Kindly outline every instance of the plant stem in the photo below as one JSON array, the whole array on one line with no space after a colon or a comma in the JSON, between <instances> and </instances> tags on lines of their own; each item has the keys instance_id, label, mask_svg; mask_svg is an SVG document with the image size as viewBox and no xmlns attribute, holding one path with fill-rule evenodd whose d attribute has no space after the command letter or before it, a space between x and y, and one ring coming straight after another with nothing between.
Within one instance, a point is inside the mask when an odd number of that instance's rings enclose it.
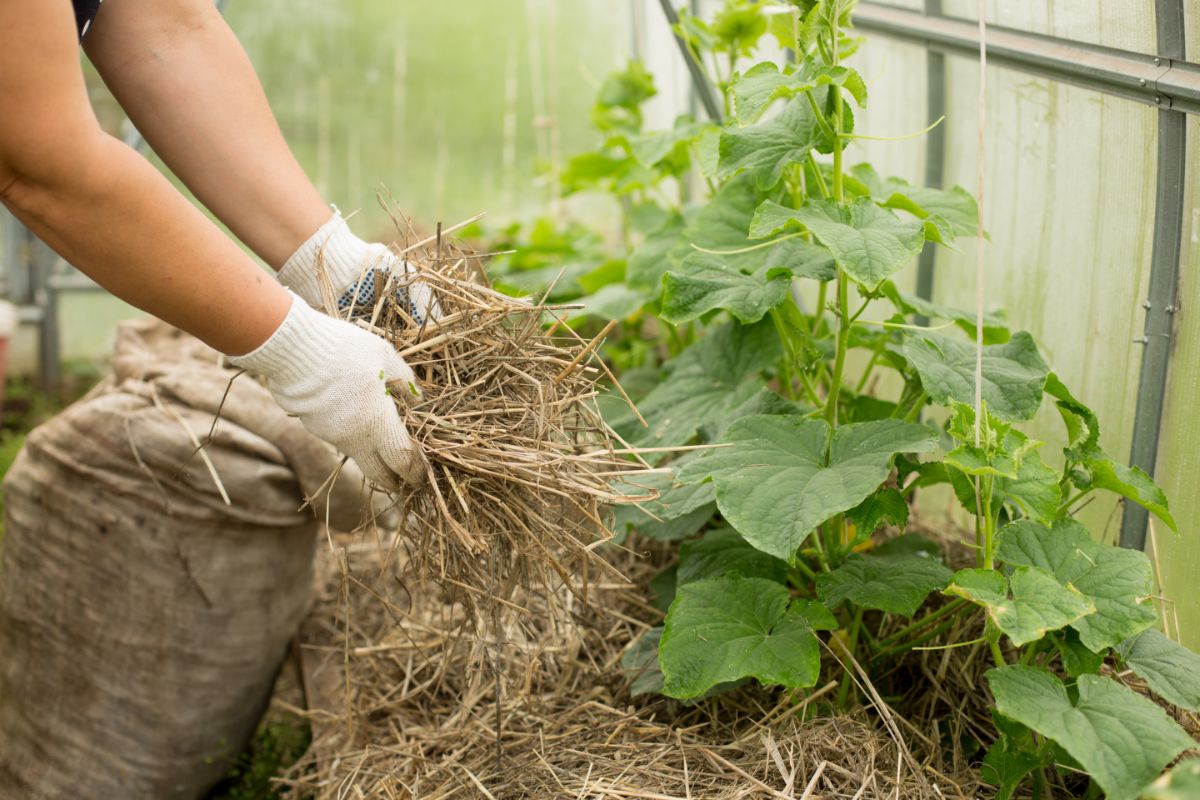
<instances>
[{"instance_id":1,"label":"plant stem","mask_svg":"<svg viewBox=\"0 0 1200 800\"><path fill-rule=\"evenodd\" d=\"M862 624L864 610L861 606L856 609L846 645L846 650L852 659L857 646L859 634ZM845 710L849 699L849 691L854 682L853 677L849 672L849 667L846 667L846 674L843 678L839 689L838 708Z\"/></svg>"},{"instance_id":2,"label":"plant stem","mask_svg":"<svg viewBox=\"0 0 1200 800\"><path fill-rule=\"evenodd\" d=\"M920 393L912 403L904 418L908 422L915 422L919 417L929 396L926 391L921 391Z\"/></svg>"},{"instance_id":3,"label":"plant stem","mask_svg":"<svg viewBox=\"0 0 1200 800\"><path fill-rule=\"evenodd\" d=\"M821 194L825 199L831 199L832 195L813 153L809 151L808 158L811 166Z\"/></svg>"},{"instance_id":4,"label":"plant stem","mask_svg":"<svg viewBox=\"0 0 1200 800\"><path fill-rule=\"evenodd\" d=\"M887 340L881 337L879 342L873 351L872 356L854 389L854 394L861 394L864 390L873 372Z\"/></svg>"},{"instance_id":5,"label":"plant stem","mask_svg":"<svg viewBox=\"0 0 1200 800\"><path fill-rule=\"evenodd\" d=\"M825 409L825 417L831 427L837 427L837 408L849 342L849 335L851 327L848 304L849 280L844 271L839 267L837 277L838 307L838 327L835 362Z\"/></svg>"},{"instance_id":6,"label":"plant stem","mask_svg":"<svg viewBox=\"0 0 1200 800\"><path fill-rule=\"evenodd\" d=\"M906 642L889 647L876 653L872 658L872 662L907 652L931 640L953 628L957 623L957 619L951 618L944 621L932 629Z\"/></svg>"},{"instance_id":7,"label":"plant stem","mask_svg":"<svg viewBox=\"0 0 1200 800\"><path fill-rule=\"evenodd\" d=\"M960 598L952 601L925 616L921 620L914 622L879 642L881 646L888 646L907 637L918 630L939 619L950 614L955 614L969 603L965 600Z\"/></svg>"},{"instance_id":8,"label":"plant stem","mask_svg":"<svg viewBox=\"0 0 1200 800\"><path fill-rule=\"evenodd\" d=\"M1056 513L1056 516L1061 516L1067 513L1071 507L1081 499L1091 493L1095 488L1089 488L1080 491L1060 505Z\"/></svg>"}]
</instances>

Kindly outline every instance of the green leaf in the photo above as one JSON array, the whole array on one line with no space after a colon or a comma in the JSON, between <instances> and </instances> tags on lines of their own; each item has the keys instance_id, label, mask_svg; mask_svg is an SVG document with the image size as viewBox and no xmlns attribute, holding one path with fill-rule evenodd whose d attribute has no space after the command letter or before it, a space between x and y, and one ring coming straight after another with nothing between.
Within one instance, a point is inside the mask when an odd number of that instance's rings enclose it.
<instances>
[{"instance_id":1,"label":"green leaf","mask_svg":"<svg viewBox=\"0 0 1200 800\"><path fill-rule=\"evenodd\" d=\"M628 109L636 109L639 105L657 94L653 76L640 61L630 60L624 70L613 73L606 77L600 88L596 101L598 105L605 107L618 107Z\"/></svg>"},{"instance_id":2,"label":"green leaf","mask_svg":"<svg viewBox=\"0 0 1200 800\"><path fill-rule=\"evenodd\" d=\"M1036 567L1054 576L1060 584L1073 586L1094 604L1096 611L1072 623L1084 645L1098 653L1115 646L1153 625L1156 617L1148 596L1152 594L1153 579L1150 561L1143 553L1095 542L1082 525L1073 520L1060 520L1052 530L1031 521L1018 521L1004 526L997 535L997 555L1006 565Z\"/></svg>"},{"instance_id":3,"label":"green leaf","mask_svg":"<svg viewBox=\"0 0 1200 800\"><path fill-rule=\"evenodd\" d=\"M1041 404L1043 390L1049 370L1042 358L1032 337L1022 330L1014 334L1008 343L983 347L983 398L989 412L1002 420L1021 421L1032 419ZM918 372L924 389L935 403L945 405L955 402L971 405L974 401L975 346L971 343L927 333L920 335L906 335L902 349L903 355Z\"/></svg>"},{"instance_id":4,"label":"green leaf","mask_svg":"<svg viewBox=\"0 0 1200 800\"><path fill-rule=\"evenodd\" d=\"M1122 660L1139 676L1144 679L1153 691L1167 701L1181 708L1194 711L1200 710L1200 656L1165 636L1155 629L1150 629L1120 644L1116 649Z\"/></svg>"},{"instance_id":5,"label":"green leaf","mask_svg":"<svg viewBox=\"0 0 1200 800\"><path fill-rule=\"evenodd\" d=\"M1074 398L1056 374L1052 373L1048 376L1044 391L1056 399L1056 403L1068 432L1068 443L1064 451L1070 461L1085 461L1086 454L1097 448L1099 443L1100 429L1097 417L1091 409Z\"/></svg>"},{"instance_id":6,"label":"green leaf","mask_svg":"<svg viewBox=\"0 0 1200 800\"><path fill-rule=\"evenodd\" d=\"M674 600L677 588L677 565L672 565L656 574L649 584L652 602L653 606L664 614L668 612L670 607Z\"/></svg>"},{"instance_id":7,"label":"green leaf","mask_svg":"<svg viewBox=\"0 0 1200 800\"><path fill-rule=\"evenodd\" d=\"M647 293L643 290L631 287L623 283L612 283L591 294L575 301L585 306L579 316L592 316L607 320L622 320L632 316L651 300Z\"/></svg>"},{"instance_id":8,"label":"green leaf","mask_svg":"<svg viewBox=\"0 0 1200 800\"><path fill-rule=\"evenodd\" d=\"M1060 655L1063 667L1069 676L1077 677L1083 674L1098 674L1103 666L1106 653L1102 654L1094 653L1082 644L1076 631L1068 628L1056 634L1052 639Z\"/></svg>"},{"instance_id":9,"label":"green leaf","mask_svg":"<svg viewBox=\"0 0 1200 800\"><path fill-rule=\"evenodd\" d=\"M1038 452L1032 451L1022 456L1016 479L1001 479L996 482L995 489L1030 517L1045 524L1052 524L1057 515L1059 507L1063 500L1059 482L1059 472L1047 465Z\"/></svg>"},{"instance_id":10,"label":"green leaf","mask_svg":"<svg viewBox=\"0 0 1200 800\"><path fill-rule=\"evenodd\" d=\"M1164 521L1174 532L1178 533L1178 526L1169 511L1167 498L1163 492L1146 472L1135 466L1131 467L1123 465L1111 459L1102 451L1094 451L1084 463L1090 473L1092 486L1110 491L1138 503Z\"/></svg>"},{"instance_id":11,"label":"green leaf","mask_svg":"<svg viewBox=\"0 0 1200 800\"><path fill-rule=\"evenodd\" d=\"M727 128L722 132L719 147L721 176L726 177L743 171L753 178L759 189L770 190L779 184L787 167L806 158L810 150L829 144L808 102L801 98L795 98L787 104L778 116L752 126Z\"/></svg>"},{"instance_id":12,"label":"green leaf","mask_svg":"<svg viewBox=\"0 0 1200 800\"><path fill-rule=\"evenodd\" d=\"M838 85L843 86L861 108L866 105L866 86L861 77L855 70L844 67L826 66L814 60L809 60L798 66L788 67L782 71L774 62L763 62L756 65L745 73L736 75L731 88L735 112L742 125L755 122L772 102L779 99L787 99L820 86Z\"/></svg>"},{"instance_id":13,"label":"green leaf","mask_svg":"<svg viewBox=\"0 0 1200 800\"><path fill-rule=\"evenodd\" d=\"M759 39L766 34L768 26L767 19L760 5L728 4L715 15L710 29L722 46L743 56L750 56Z\"/></svg>"},{"instance_id":14,"label":"green leaf","mask_svg":"<svg viewBox=\"0 0 1200 800\"><path fill-rule=\"evenodd\" d=\"M664 694L681 699L696 697L721 683L751 676L766 684L797 688L813 686L819 676L820 648L815 631L835 629L837 623L821 605L803 600L792 601L785 586L766 579L731 576L703 580L680 586L667 618L660 646L660 661L664 678Z\"/></svg>"},{"instance_id":15,"label":"green leaf","mask_svg":"<svg viewBox=\"0 0 1200 800\"><path fill-rule=\"evenodd\" d=\"M1191 759L1181 763L1155 781L1142 795L1142 800L1196 800L1200 795L1200 759Z\"/></svg>"},{"instance_id":16,"label":"green leaf","mask_svg":"<svg viewBox=\"0 0 1200 800\"><path fill-rule=\"evenodd\" d=\"M915 186L900 178L894 177L882 179L870 164L859 164L851 169L846 181L851 189L859 193L871 196L883 206L905 211L924 221L931 240L947 242L962 236L975 236L978 231L977 203L973 195L959 186L946 190Z\"/></svg>"},{"instance_id":17,"label":"green leaf","mask_svg":"<svg viewBox=\"0 0 1200 800\"><path fill-rule=\"evenodd\" d=\"M1001 730L1001 735L989 748L980 767L980 775L988 783L997 787L996 800L1010 800L1018 787L1027 775L1043 766L1043 760L1033 751L1033 744L1028 733L1018 739Z\"/></svg>"},{"instance_id":18,"label":"green leaf","mask_svg":"<svg viewBox=\"0 0 1200 800\"><path fill-rule=\"evenodd\" d=\"M692 220L683 234L684 245L680 253L672 253L673 260L678 264L697 249L715 251L730 267L750 273L763 266L788 268L796 277L813 277L819 280L830 280L836 275L836 267L829 251L797 237L785 237L765 248L746 249L765 242L751 240L747 234L756 210L762 200L762 193L756 188L753 175L744 175L732 180L720 189Z\"/></svg>"},{"instance_id":19,"label":"green leaf","mask_svg":"<svg viewBox=\"0 0 1200 800\"><path fill-rule=\"evenodd\" d=\"M662 277L671 265L669 255L673 249L679 246L685 225L683 218L677 214L671 214L630 254L626 270L626 281L631 288L639 288L657 292L661 289Z\"/></svg>"},{"instance_id":20,"label":"green leaf","mask_svg":"<svg viewBox=\"0 0 1200 800\"><path fill-rule=\"evenodd\" d=\"M629 424L628 433L638 445L668 447L686 444L702 431L714 431L735 419L738 409L763 403L776 395L768 390L760 375L763 369L778 362L781 355L781 347L772 325L766 321L749 327L731 323L711 330L667 365L668 375L638 406L649 426L642 428Z\"/></svg>"},{"instance_id":21,"label":"green leaf","mask_svg":"<svg viewBox=\"0 0 1200 800\"><path fill-rule=\"evenodd\" d=\"M1042 669L1022 666L1007 666L989 670L986 675L999 712L1054 740L1091 775L1112 800L1135 800L1143 788L1157 777L1174 758L1194 745L1191 737L1156 704L1109 679L1093 675L1081 675L1077 683L1078 697L1074 702L1062 682Z\"/></svg>"},{"instance_id":22,"label":"green leaf","mask_svg":"<svg viewBox=\"0 0 1200 800\"><path fill-rule=\"evenodd\" d=\"M1068 445L1063 449L1067 459L1083 466L1086 472L1085 480L1077 481L1081 488L1095 487L1111 491L1141 505L1164 521L1174 532L1178 533L1177 524L1170 513L1166 496L1149 475L1139 468L1125 466L1111 458L1099 446L1100 428L1096 415L1092 410L1072 396L1067 388L1056 375L1051 374L1047 380L1045 392L1056 398L1058 408L1068 431Z\"/></svg>"},{"instance_id":23,"label":"green leaf","mask_svg":"<svg viewBox=\"0 0 1200 800\"><path fill-rule=\"evenodd\" d=\"M680 585L709 578L720 577L733 573L746 577L764 578L782 584L787 581L788 567L786 562L762 552L751 546L734 530L726 528L707 532L702 539L685 542L681 545L677 578Z\"/></svg>"},{"instance_id":24,"label":"green leaf","mask_svg":"<svg viewBox=\"0 0 1200 800\"><path fill-rule=\"evenodd\" d=\"M678 117L670 130L653 132L632 137L629 141L631 153L643 166L652 167L657 166L681 148L685 150L710 126L698 122L688 114Z\"/></svg>"},{"instance_id":25,"label":"green leaf","mask_svg":"<svg viewBox=\"0 0 1200 800\"><path fill-rule=\"evenodd\" d=\"M975 312L941 305L901 291L890 281L882 285L882 290L895 307L899 313L920 315L932 320L943 320L952 321L969 336L974 337L976 323ZM984 320L984 344L1000 344L1010 340L1011 333L1007 325L1007 321L1001 312L985 313Z\"/></svg>"},{"instance_id":26,"label":"green leaf","mask_svg":"<svg viewBox=\"0 0 1200 800\"><path fill-rule=\"evenodd\" d=\"M835 570L817 576L816 586L819 598L829 607L834 608L846 601L864 608L881 610L911 618L931 593L943 589L951 580L953 573L939 562L929 557L914 555L892 557L854 554Z\"/></svg>"},{"instance_id":27,"label":"green leaf","mask_svg":"<svg viewBox=\"0 0 1200 800\"><path fill-rule=\"evenodd\" d=\"M729 426L721 441L734 446L712 451L680 471L681 483L711 479L716 483L718 506L723 516L757 549L788 560L818 525L836 514L850 510L867 498L888 476L894 454L902 452L928 452L936 448L936 433L925 426L890 419L845 425L832 434L826 422L794 416L754 416L741 419Z\"/></svg>"},{"instance_id":28,"label":"green leaf","mask_svg":"<svg viewBox=\"0 0 1200 800\"><path fill-rule=\"evenodd\" d=\"M1060 584L1053 576L1039 569L1023 566L1015 569L1010 578L997 571L985 569L964 569L955 574L953 583L945 590L947 594L958 596L984 607L994 624L1019 647L1042 638L1049 632L1058 630L1094 611L1095 607L1075 589Z\"/></svg>"},{"instance_id":29,"label":"green leaf","mask_svg":"<svg viewBox=\"0 0 1200 800\"><path fill-rule=\"evenodd\" d=\"M883 282L913 260L923 249L925 238L921 223L907 223L865 198L860 198L847 205L840 205L831 201L815 200L798 209L790 209L768 200L759 207L750 228L750 236L760 238L776 233L792 222L798 223L813 234L832 254L837 265L843 268L850 277L869 291L875 291Z\"/></svg>"},{"instance_id":30,"label":"green leaf","mask_svg":"<svg viewBox=\"0 0 1200 800\"><path fill-rule=\"evenodd\" d=\"M908 519L909 507L903 495L895 489L887 488L878 491L870 496L856 507L846 512L846 519L855 525L857 539L866 539L880 527L889 523L903 529Z\"/></svg>"},{"instance_id":31,"label":"green leaf","mask_svg":"<svg viewBox=\"0 0 1200 800\"><path fill-rule=\"evenodd\" d=\"M661 316L667 322L678 324L693 320L713 310L726 310L743 323L757 322L789 296L792 274L786 269L765 264L749 276L729 266L721 257L702 253L697 253L684 260L682 266L665 274Z\"/></svg>"},{"instance_id":32,"label":"green leaf","mask_svg":"<svg viewBox=\"0 0 1200 800\"><path fill-rule=\"evenodd\" d=\"M648 630L630 645L621 658L621 670L629 684L630 697L636 697L647 694L660 694L663 689L663 676L659 665L658 652L663 628L659 626Z\"/></svg>"},{"instance_id":33,"label":"green leaf","mask_svg":"<svg viewBox=\"0 0 1200 800\"><path fill-rule=\"evenodd\" d=\"M655 474L626 478L612 483L614 491L627 496L643 496L658 493L657 499L642 502L636 505L631 504L617 505L614 511L614 530L621 534L632 528L650 538L661 541L674 541L694 534L706 523L716 509L713 486L700 484L684 485L676 483L674 474Z\"/></svg>"}]
</instances>

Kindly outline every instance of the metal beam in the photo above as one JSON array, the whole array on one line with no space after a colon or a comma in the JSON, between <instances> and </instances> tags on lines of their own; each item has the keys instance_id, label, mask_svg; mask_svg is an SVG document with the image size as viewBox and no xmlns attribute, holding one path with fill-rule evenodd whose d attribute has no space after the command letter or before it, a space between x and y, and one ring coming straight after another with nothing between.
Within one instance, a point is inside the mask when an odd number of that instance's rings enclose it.
<instances>
[{"instance_id":1,"label":"metal beam","mask_svg":"<svg viewBox=\"0 0 1200 800\"><path fill-rule=\"evenodd\" d=\"M927 120L935 120L945 115L945 56L940 52L931 49L927 51ZM924 184L933 188L942 188L944 180L944 169L946 125L938 125L927 135L926 142ZM919 256L915 290L916 296L932 301L935 274L936 244L929 243ZM925 0L924 12L928 16L940 16L942 12L942 0ZM916 319L918 325L928 325L928 319L921 316Z\"/></svg>"},{"instance_id":2,"label":"metal beam","mask_svg":"<svg viewBox=\"0 0 1200 800\"><path fill-rule=\"evenodd\" d=\"M676 30L680 20L677 12L671 4L671 0L660 0L661 7L690 73L693 87L698 98L704 107L710 120L720 125L723 121L723 114L715 91L686 41Z\"/></svg>"},{"instance_id":3,"label":"metal beam","mask_svg":"<svg viewBox=\"0 0 1200 800\"><path fill-rule=\"evenodd\" d=\"M1156 465L1172 344L1172 324L1177 305L1177 293L1182 250L1185 204L1187 118L1178 110L1164 110L1159 113L1157 169L1157 190L1151 270L1147 298L1144 303L1146 315L1143 336L1135 340L1143 349L1130 462L1153 476ZM1156 0L1156 23L1160 56L1164 59L1182 59L1186 51L1183 21L1183 0ZM1149 517L1145 508L1126 502L1120 536L1122 546L1141 550L1145 548Z\"/></svg>"},{"instance_id":4,"label":"metal beam","mask_svg":"<svg viewBox=\"0 0 1200 800\"><path fill-rule=\"evenodd\" d=\"M1151 105L1200 115L1200 64L1186 62L1183 49L1176 46L1185 36L1181 9L1176 20L1170 12L1172 30L1164 31L1163 14L1159 15L1159 54L1143 54L994 26L988 28L988 58L990 63L1042 76ZM976 22L932 15L864 0L856 7L854 22L859 29L924 45L939 52L975 58L979 49L979 34ZM1159 0L1159 7L1164 3L1181 6L1180 0Z\"/></svg>"}]
</instances>

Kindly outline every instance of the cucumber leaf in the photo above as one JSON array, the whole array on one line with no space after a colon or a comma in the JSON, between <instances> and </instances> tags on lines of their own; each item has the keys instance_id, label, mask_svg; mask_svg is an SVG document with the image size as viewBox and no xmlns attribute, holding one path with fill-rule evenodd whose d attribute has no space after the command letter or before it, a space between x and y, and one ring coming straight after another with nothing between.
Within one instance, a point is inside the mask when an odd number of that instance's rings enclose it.
<instances>
[{"instance_id":1,"label":"cucumber leaf","mask_svg":"<svg viewBox=\"0 0 1200 800\"><path fill-rule=\"evenodd\" d=\"M994 624L1019 647L1041 639L1049 632L1058 630L1095 611L1095 606L1077 590L1061 584L1051 575L1039 569L1024 566L1015 568L1010 578L995 570L979 569L964 569L955 574L953 582L945 590L946 594L961 597L983 607Z\"/></svg>"},{"instance_id":2,"label":"cucumber leaf","mask_svg":"<svg viewBox=\"0 0 1200 800\"><path fill-rule=\"evenodd\" d=\"M797 688L813 686L819 675L820 647L815 631L835 629L836 622L826 608L812 601L792 600L786 587L774 581L735 575L698 581L680 586L666 620L658 654L664 678L664 694L681 700L699 696L718 684L752 676L765 684Z\"/></svg>"},{"instance_id":3,"label":"cucumber leaf","mask_svg":"<svg viewBox=\"0 0 1200 800\"><path fill-rule=\"evenodd\" d=\"M865 198L860 198L848 204L838 204L831 201L815 200L798 209L789 209L770 200L764 202L756 212L750 228L750 237L763 238L779 232L792 223L798 223L831 252L836 263L856 282L872 293L886 280L913 260L923 250L925 235L921 223L902 222L896 215Z\"/></svg>"},{"instance_id":4,"label":"cucumber leaf","mask_svg":"<svg viewBox=\"0 0 1200 800\"><path fill-rule=\"evenodd\" d=\"M1008 343L983 347L983 398L989 412L1002 420L1013 421L1026 421L1033 418L1040 406L1049 371L1031 335L1023 331L1014 334ZM903 355L918 372L924 389L935 403L945 406L955 402L971 405L974 401L975 347L973 343L929 333L918 335L906 335L902 349Z\"/></svg>"},{"instance_id":5,"label":"cucumber leaf","mask_svg":"<svg viewBox=\"0 0 1200 800\"><path fill-rule=\"evenodd\" d=\"M1200 656L1165 636L1155 629L1150 629L1118 645L1116 649L1125 664L1147 683L1155 693L1178 707L1194 711L1200 710Z\"/></svg>"},{"instance_id":6,"label":"cucumber leaf","mask_svg":"<svg viewBox=\"0 0 1200 800\"><path fill-rule=\"evenodd\" d=\"M844 425L831 434L826 422L801 417L760 415L743 418L731 424L720 441L734 446L713 450L680 471L680 482L711 480L716 484L717 504L726 520L755 547L788 561L817 526L834 515L852 509L874 492L887 479L894 455L901 452L929 452L936 448L937 433L927 427L895 419Z\"/></svg>"},{"instance_id":7,"label":"cucumber leaf","mask_svg":"<svg viewBox=\"0 0 1200 800\"><path fill-rule=\"evenodd\" d=\"M721 135L719 147L719 168L722 178L742 172L752 177L757 187L762 190L769 190L779 185L788 166L805 159L812 149L824 147L827 151L831 145L829 138L822 130L807 100L795 97L787 104L779 115L751 126L726 128Z\"/></svg>"},{"instance_id":8,"label":"cucumber leaf","mask_svg":"<svg viewBox=\"0 0 1200 800\"><path fill-rule=\"evenodd\" d=\"M667 377L640 402L639 409L648 423L647 429L628 418L613 422L638 445L666 447L688 444L701 431L714 433L739 415L739 409L754 409L784 401L768 389L760 374L763 369L777 362L781 355L781 346L770 322L748 327L731 323L712 330L667 364Z\"/></svg>"},{"instance_id":9,"label":"cucumber leaf","mask_svg":"<svg viewBox=\"0 0 1200 800\"><path fill-rule=\"evenodd\" d=\"M1031 521L1018 521L1004 526L997 535L997 554L1001 561L1013 567L1027 566L1035 567L1052 575L1064 586L1072 586L1091 601L1097 610L1071 623L1086 647L1097 653L1118 645L1154 624L1156 616L1149 598L1153 590L1152 567L1145 553L1095 542L1080 523L1069 519L1060 521L1051 529Z\"/></svg>"},{"instance_id":10,"label":"cucumber leaf","mask_svg":"<svg viewBox=\"0 0 1200 800\"><path fill-rule=\"evenodd\" d=\"M935 559L919 555L886 556L854 554L850 556L842 565L830 572L818 575L816 585L818 596L829 608L835 608L843 602L848 601L863 608L880 610L909 617L913 616L930 594L947 586L953 576L952 572Z\"/></svg>"},{"instance_id":11,"label":"cucumber leaf","mask_svg":"<svg viewBox=\"0 0 1200 800\"><path fill-rule=\"evenodd\" d=\"M679 585L714 577L721 577L733 573L746 577L764 578L782 584L787 580L788 566L786 562L762 552L748 544L735 530L725 528L707 532L702 539L685 542L681 545L677 575L677 581Z\"/></svg>"},{"instance_id":12,"label":"cucumber leaf","mask_svg":"<svg viewBox=\"0 0 1200 800\"><path fill-rule=\"evenodd\" d=\"M999 712L1054 740L1091 775L1111 800L1136 800L1143 788L1158 777L1166 766L1181 753L1195 745L1190 736L1156 704L1109 679L1094 675L1081 675L1076 684L1077 698L1073 699L1066 686L1056 677L1041 669L1023 666L1007 666L989 670L986 675Z\"/></svg>"},{"instance_id":13,"label":"cucumber leaf","mask_svg":"<svg viewBox=\"0 0 1200 800\"><path fill-rule=\"evenodd\" d=\"M732 86L734 109L738 119L743 125L757 121L767 107L776 100L790 98L820 86L837 85L844 87L860 107L865 107L867 98L866 86L860 75L851 68L824 65L814 60L809 60L800 65L786 67L782 70L773 62L761 62L742 74L735 75Z\"/></svg>"},{"instance_id":14,"label":"cucumber leaf","mask_svg":"<svg viewBox=\"0 0 1200 800\"><path fill-rule=\"evenodd\" d=\"M668 322L675 324L691 321L713 310L726 310L743 323L753 323L760 320L772 309L789 297L791 274L788 269L764 264L752 274L746 274L730 266L721 257L705 253L695 253L684 260L680 267L667 273L664 278L661 317Z\"/></svg>"}]
</instances>

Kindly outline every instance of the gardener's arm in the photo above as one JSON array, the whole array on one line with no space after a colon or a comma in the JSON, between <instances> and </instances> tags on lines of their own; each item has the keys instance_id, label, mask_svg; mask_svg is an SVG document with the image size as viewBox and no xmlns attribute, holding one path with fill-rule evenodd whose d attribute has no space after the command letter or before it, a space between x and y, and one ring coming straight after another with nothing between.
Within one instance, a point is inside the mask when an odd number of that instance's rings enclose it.
<instances>
[{"instance_id":1,"label":"gardener's arm","mask_svg":"<svg viewBox=\"0 0 1200 800\"><path fill-rule=\"evenodd\" d=\"M243 353L255 348L273 332L288 311L289 297L137 153L101 131L90 106L78 61L78 47L70 4L35 0L8 0L0 5L0 112L0 197L16 216L59 253L110 291L135 305L194 334L225 353Z\"/></svg>"},{"instance_id":2,"label":"gardener's arm","mask_svg":"<svg viewBox=\"0 0 1200 800\"><path fill-rule=\"evenodd\" d=\"M387 380L413 381L412 372L386 342L350 324L318 314L273 281L186 200L142 156L102 132L90 108L78 60L77 39L70 4L40 0L6 0L0 4L0 201L34 232L68 260L118 296L195 335L226 354L245 354L236 361L266 378L276 400L314 432L352 457L375 482L394 486L394 474L418 480L420 463L384 385Z\"/></svg>"},{"instance_id":3,"label":"gardener's arm","mask_svg":"<svg viewBox=\"0 0 1200 800\"><path fill-rule=\"evenodd\" d=\"M289 150L247 55L211 0L114 0L104 5L84 41L84 49L127 114L159 156L208 209L277 271L294 250L330 218L330 211Z\"/></svg>"},{"instance_id":4,"label":"gardener's arm","mask_svg":"<svg viewBox=\"0 0 1200 800\"><path fill-rule=\"evenodd\" d=\"M381 245L367 243L352 234L340 216L333 216L289 150L247 55L211 0L121 0L105 4L85 40L85 50L136 126L172 170L210 210L267 263L280 272L280 280L314 307L323 301L316 276L318 259L344 311L352 306L368 314L375 301L376 272L412 276L406 265ZM402 277L397 295L417 325L438 312L436 299L426 286Z\"/></svg>"}]
</instances>

